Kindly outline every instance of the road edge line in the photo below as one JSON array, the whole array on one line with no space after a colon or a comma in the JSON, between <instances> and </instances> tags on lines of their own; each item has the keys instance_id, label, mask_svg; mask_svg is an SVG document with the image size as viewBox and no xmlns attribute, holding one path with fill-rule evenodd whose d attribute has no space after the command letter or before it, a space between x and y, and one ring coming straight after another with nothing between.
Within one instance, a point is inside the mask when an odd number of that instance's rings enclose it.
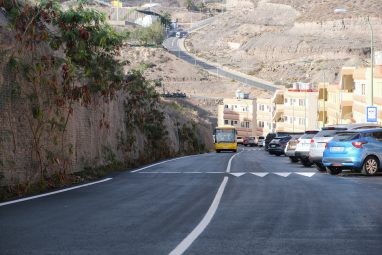
<instances>
[{"instance_id":1,"label":"road edge line","mask_svg":"<svg viewBox=\"0 0 382 255\"><path fill-rule=\"evenodd\" d=\"M35 199L52 195L68 191L85 187L101 183L111 180L113 179L111 178L107 178L102 180L94 182L81 185L64 189L59 190L51 192L33 196L15 200L10 201L6 202L0 203L0 207L12 204L26 201Z\"/></svg>"}]
</instances>

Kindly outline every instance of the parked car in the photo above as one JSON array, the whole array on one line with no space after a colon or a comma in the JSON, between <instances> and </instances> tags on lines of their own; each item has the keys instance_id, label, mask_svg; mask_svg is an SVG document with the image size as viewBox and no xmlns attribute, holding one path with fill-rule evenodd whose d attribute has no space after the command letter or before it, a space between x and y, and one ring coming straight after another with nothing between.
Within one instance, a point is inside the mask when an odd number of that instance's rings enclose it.
<instances>
[{"instance_id":1,"label":"parked car","mask_svg":"<svg viewBox=\"0 0 382 255\"><path fill-rule=\"evenodd\" d=\"M248 138L248 145L252 147L254 146L258 146L258 143L256 137L252 137L254 136Z\"/></svg>"},{"instance_id":2,"label":"parked car","mask_svg":"<svg viewBox=\"0 0 382 255\"><path fill-rule=\"evenodd\" d=\"M295 151L295 155L305 167L309 167L313 165L313 164L314 163L309 160L309 154L311 141L315 134L316 135L319 131L317 130L314 130L310 131L306 131L304 135L301 136L298 140Z\"/></svg>"},{"instance_id":3,"label":"parked car","mask_svg":"<svg viewBox=\"0 0 382 255\"><path fill-rule=\"evenodd\" d=\"M257 142L258 146L263 147L264 145L265 140L264 136L259 136Z\"/></svg>"},{"instance_id":4,"label":"parked car","mask_svg":"<svg viewBox=\"0 0 382 255\"><path fill-rule=\"evenodd\" d=\"M297 140L302 136L300 135L292 135L292 137L287 144L285 150L285 156L289 157L291 162L294 163L298 162L299 160L295 155L295 150L299 141Z\"/></svg>"},{"instance_id":5,"label":"parked car","mask_svg":"<svg viewBox=\"0 0 382 255\"><path fill-rule=\"evenodd\" d=\"M380 170L382 157L382 128L375 129L344 131L338 132L334 138L329 142L326 145L323 155L322 163L327 169L330 174L339 174L344 169L349 169L355 171L360 171L366 175L376 175L379 170Z\"/></svg>"},{"instance_id":6,"label":"parked car","mask_svg":"<svg viewBox=\"0 0 382 255\"><path fill-rule=\"evenodd\" d=\"M245 137L243 139L243 144L244 146L248 146L249 144L248 143L248 139L249 138Z\"/></svg>"},{"instance_id":7,"label":"parked car","mask_svg":"<svg viewBox=\"0 0 382 255\"><path fill-rule=\"evenodd\" d=\"M333 139L337 132L348 130L355 130L364 129L377 128L382 127L378 124L366 123L359 123L357 124L337 125L333 125L322 128L322 130L314 136L311 142L309 154L309 160L314 163L319 171L326 171L326 167L322 163L322 159L326 144Z\"/></svg>"},{"instance_id":8,"label":"parked car","mask_svg":"<svg viewBox=\"0 0 382 255\"><path fill-rule=\"evenodd\" d=\"M243 144L244 139L242 138L244 137L238 136L237 137L237 144Z\"/></svg>"},{"instance_id":9,"label":"parked car","mask_svg":"<svg viewBox=\"0 0 382 255\"><path fill-rule=\"evenodd\" d=\"M290 136L284 136L282 137L276 137L269 143L268 147L268 151L269 153L274 155L279 156L285 153L285 148L288 142L292 137Z\"/></svg>"},{"instance_id":10,"label":"parked car","mask_svg":"<svg viewBox=\"0 0 382 255\"><path fill-rule=\"evenodd\" d=\"M268 146L271 141L275 138L278 137L282 137L289 136L293 134L304 134L302 133L285 132L277 132L275 133L268 133L266 137L265 136L264 148L267 152L268 148Z\"/></svg>"}]
</instances>

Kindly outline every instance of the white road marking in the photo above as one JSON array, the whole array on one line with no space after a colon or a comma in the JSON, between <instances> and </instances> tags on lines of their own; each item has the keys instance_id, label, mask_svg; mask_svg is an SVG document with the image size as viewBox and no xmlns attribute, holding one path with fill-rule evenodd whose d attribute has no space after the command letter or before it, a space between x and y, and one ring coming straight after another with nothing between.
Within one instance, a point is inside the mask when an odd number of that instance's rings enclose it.
<instances>
[{"instance_id":1,"label":"white road marking","mask_svg":"<svg viewBox=\"0 0 382 255\"><path fill-rule=\"evenodd\" d=\"M179 255L183 254L206 228L212 219L218 207L225 188L228 181L228 177L224 177L224 178L211 205L208 210L206 214L200 222L186 238L173 250L168 254L170 255Z\"/></svg>"},{"instance_id":2,"label":"white road marking","mask_svg":"<svg viewBox=\"0 0 382 255\"><path fill-rule=\"evenodd\" d=\"M21 202L39 198L48 196L64 192L68 191L85 187L90 186L96 184L102 183L113 179L111 178L107 178L102 180L94 182L81 185L56 191L43 194L29 197L11 201L7 202L0 203L0 207L3 206L7 205Z\"/></svg>"},{"instance_id":3,"label":"white road marking","mask_svg":"<svg viewBox=\"0 0 382 255\"><path fill-rule=\"evenodd\" d=\"M291 173L281 172L274 172L274 174L284 177L288 177Z\"/></svg>"},{"instance_id":4,"label":"white road marking","mask_svg":"<svg viewBox=\"0 0 382 255\"><path fill-rule=\"evenodd\" d=\"M205 229L208 226L217 210L218 207L223 194L227 183L229 178L225 176L216 194L214 199L207 212L203 218L199 223L192 231L192 232L187 235L185 239L183 239L181 243L179 243L175 249L170 252L169 255L180 255L184 253L199 236ZM231 157L228 163L226 170L229 174L230 171L232 159L240 153L237 153Z\"/></svg>"},{"instance_id":5,"label":"white road marking","mask_svg":"<svg viewBox=\"0 0 382 255\"><path fill-rule=\"evenodd\" d=\"M212 174L221 174L226 172L207 172L205 173Z\"/></svg>"},{"instance_id":6,"label":"white road marking","mask_svg":"<svg viewBox=\"0 0 382 255\"><path fill-rule=\"evenodd\" d=\"M308 177L313 177L311 176L315 175L315 173L309 172L294 172L297 174Z\"/></svg>"},{"instance_id":7,"label":"white road marking","mask_svg":"<svg viewBox=\"0 0 382 255\"><path fill-rule=\"evenodd\" d=\"M251 174L261 177L264 177L270 173L266 172L251 172Z\"/></svg>"},{"instance_id":8,"label":"white road marking","mask_svg":"<svg viewBox=\"0 0 382 255\"><path fill-rule=\"evenodd\" d=\"M133 173L141 171L145 169L150 168L154 166L155 166L169 162L185 158L194 156L196 155L192 155L188 156L185 156L181 157L168 160L153 164L139 169L131 171L130 173Z\"/></svg>"},{"instance_id":9,"label":"white road marking","mask_svg":"<svg viewBox=\"0 0 382 255\"><path fill-rule=\"evenodd\" d=\"M232 175L238 177L242 176L243 175L247 173L243 172L245 173L241 172L243 173L229 173Z\"/></svg>"},{"instance_id":10,"label":"white road marking","mask_svg":"<svg viewBox=\"0 0 382 255\"><path fill-rule=\"evenodd\" d=\"M231 169L231 165L233 158L237 156L238 155L244 151L242 151L232 156L229 161L226 169L226 172L229 173Z\"/></svg>"},{"instance_id":11,"label":"white road marking","mask_svg":"<svg viewBox=\"0 0 382 255\"><path fill-rule=\"evenodd\" d=\"M183 172L181 173L190 174L199 174L203 172Z\"/></svg>"}]
</instances>

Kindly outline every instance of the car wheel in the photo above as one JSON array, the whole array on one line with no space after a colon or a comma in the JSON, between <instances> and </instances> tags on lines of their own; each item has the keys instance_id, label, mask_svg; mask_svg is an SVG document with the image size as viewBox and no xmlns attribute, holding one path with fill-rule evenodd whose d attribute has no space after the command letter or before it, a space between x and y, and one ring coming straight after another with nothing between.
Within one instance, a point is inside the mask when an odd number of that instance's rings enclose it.
<instances>
[{"instance_id":1,"label":"car wheel","mask_svg":"<svg viewBox=\"0 0 382 255\"><path fill-rule=\"evenodd\" d=\"M378 171L379 167L379 162L377 158L373 156L370 156L365 159L365 160L362 167L362 173L366 175L376 175Z\"/></svg>"},{"instance_id":2,"label":"car wheel","mask_svg":"<svg viewBox=\"0 0 382 255\"><path fill-rule=\"evenodd\" d=\"M275 153L276 156L281 156L281 154L279 153Z\"/></svg>"},{"instance_id":3,"label":"car wheel","mask_svg":"<svg viewBox=\"0 0 382 255\"><path fill-rule=\"evenodd\" d=\"M321 172L325 172L326 171L326 167L321 163L315 163L316 165L317 170Z\"/></svg>"},{"instance_id":4,"label":"car wheel","mask_svg":"<svg viewBox=\"0 0 382 255\"><path fill-rule=\"evenodd\" d=\"M330 166L332 167L327 167L326 169L328 174L333 175L337 175L341 173L342 171L343 170L339 167L334 167Z\"/></svg>"},{"instance_id":5,"label":"car wheel","mask_svg":"<svg viewBox=\"0 0 382 255\"><path fill-rule=\"evenodd\" d=\"M311 162L307 159L302 159L301 162L304 167L310 167L314 164Z\"/></svg>"},{"instance_id":6,"label":"car wheel","mask_svg":"<svg viewBox=\"0 0 382 255\"><path fill-rule=\"evenodd\" d=\"M298 158L294 157L289 157L292 164L293 163L297 163L299 161Z\"/></svg>"}]
</instances>

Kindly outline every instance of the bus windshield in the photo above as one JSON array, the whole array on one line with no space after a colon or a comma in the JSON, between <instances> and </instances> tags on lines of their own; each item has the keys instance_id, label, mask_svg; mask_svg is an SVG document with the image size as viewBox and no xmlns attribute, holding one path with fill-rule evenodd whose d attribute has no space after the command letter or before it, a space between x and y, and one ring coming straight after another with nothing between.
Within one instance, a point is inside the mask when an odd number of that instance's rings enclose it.
<instances>
[{"instance_id":1,"label":"bus windshield","mask_svg":"<svg viewBox=\"0 0 382 255\"><path fill-rule=\"evenodd\" d=\"M216 139L216 143L232 143L236 142L235 136L236 132L235 129L216 129L215 138Z\"/></svg>"}]
</instances>

